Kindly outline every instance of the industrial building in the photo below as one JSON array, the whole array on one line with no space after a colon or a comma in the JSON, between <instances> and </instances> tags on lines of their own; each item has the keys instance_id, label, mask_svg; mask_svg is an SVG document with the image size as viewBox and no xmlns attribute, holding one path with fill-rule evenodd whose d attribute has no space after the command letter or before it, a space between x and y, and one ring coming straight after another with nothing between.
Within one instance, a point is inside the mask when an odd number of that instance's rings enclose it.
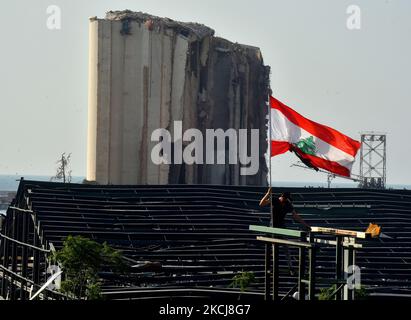
<instances>
[{"instance_id":1,"label":"industrial building","mask_svg":"<svg viewBox=\"0 0 411 320\"><path fill-rule=\"evenodd\" d=\"M211 28L195 23L183 23L138 12L120 11L108 13L104 19L91 18L89 28L89 82L87 180L103 184L211 184L234 185L267 185L267 168L265 154L267 147L267 100L269 93L269 67L264 65L261 52L258 48L231 42L215 36ZM240 175L240 164L191 164L177 163L156 165L149 156L156 143L150 140L154 129L165 128L173 134L174 121L181 121L183 130L194 128L204 133L206 129L258 129L260 133L258 144L259 171L254 175ZM190 143L177 138L173 143L186 145Z\"/></svg>"},{"instance_id":2,"label":"industrial building","mask_svg":"<svg viewBox=\"0 0 411 320\"><path fill-rule=\"evenodd\" d=\"M230 287L233 277L242 270L255 273L255 280L242 295L250 298L263 300L264 296L264 246L249 229L250 225L269 225L269 211L257 205L266 190L262 187L243 186L179 185L148 186L142 185L93 186L82 184L68 184L22 180L15 199L8 210L5 223L1 231L0 256L1 296L10 299L28 299L31 286L35 292L47 279L48 256L51 251L60 249L64 239L69 235L80 235L101 242L105 241L115 248L121 250L129 263L127 274L116 274L108 270L99 275L103 280L103 295L108 299L141 299L177 296L207 297L238 296L239 290ZM383 237L362 241L363 247L357 251L356 263L361 269L361 283L371 297L410 297L411 293L411 191L402 190L296 188L273 189L275 193L287 190L292 192L296 209L310 225L364 231L370 223L376 223L382 227ZM318 280L316 291L325 286L320 280L333 280L336 261L330 248L319 246L315 275ZM280 274L279 293L282 297L293 288L297 277L289 274L284 252L280 251ZM64 299L60 293L46 289L38 299ZM287 219L287 228L298 229L294 223ZM292 260L295 265L296 252L291 251Z\"/></svg>"}]
</instances>

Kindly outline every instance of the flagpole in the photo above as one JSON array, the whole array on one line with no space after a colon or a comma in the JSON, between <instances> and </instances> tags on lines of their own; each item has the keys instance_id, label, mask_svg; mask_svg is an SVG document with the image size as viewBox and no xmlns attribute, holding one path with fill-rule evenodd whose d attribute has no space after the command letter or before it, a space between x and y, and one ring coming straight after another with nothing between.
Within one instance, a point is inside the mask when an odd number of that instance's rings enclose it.
<instances>
[{"instance_id":1,"label":"flagpole","mask_svg":"<svg viewBox=\"0 0 411 320\"><path fill-rule=\"evenodd\" d=\"M268 128L269 132L268 147L268 152L269 170L269 190L271 190L272 186L272 174L271 155L271 129L272 123L271 114L270 95L269 93L268 98L268 112L269 116L268 121L269 119ZM272 192L270 192L270 218L272 215Z\"/></svg>"},{"instance_id":2,"label":"flagpole","mask_svg":"<svg viewBox=\"0 0 411 320\"><path fill-rule=\"evenodd\" d=\"M269 187L271 187L271 123L272 125L271 118L271 114L270 101L270 97L268 94L268 105L267 103L268 109L268 131L269 135L268 140L268 151L269 169Z\"/></svg>"}]
</instances>

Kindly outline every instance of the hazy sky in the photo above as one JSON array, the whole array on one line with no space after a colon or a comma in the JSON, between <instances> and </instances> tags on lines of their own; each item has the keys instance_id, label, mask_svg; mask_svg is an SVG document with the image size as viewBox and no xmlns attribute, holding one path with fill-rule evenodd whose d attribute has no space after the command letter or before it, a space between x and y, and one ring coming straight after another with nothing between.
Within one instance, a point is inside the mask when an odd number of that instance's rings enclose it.
<instances>
[{"instance_id":1,"label":"hazy sky","mask_svg":"<svg viewBox=\"0 0 411 320\"><path fill-rule=\"evenodd\" d=\"M272 67L271 84L275 96L304 115L318 122L329 125L359 140L359 132L368 130L388 132L388 157L387 164L388 184L411 184L411 171L407 168L411 155L410 133L411 99L411 1L407 0L270 0L236 1L156 0L147 1L105 0L4 0L2 4L2 16L0 21L2 45L0 55L1 72L0 77L1 102L0 107L0 174L29 174L52 175L55 170L55 161L62 152L71 152L73 175L84 176L86 169L88 49L88 18L92 16L104 17L106 11L128 9L145 12L178 20L199 22L216 29L216 34L232 41L260 47L266 64ZM273 179L280 181L326 181L325 175L290 167L296 158L290 154L273 159ZM46 8L51 5L60 6L62 13L62 30L49 30L46 25L47 17ZM349 30L346 26L348 6L353 4L361 8L361 30ZM359 173L356 165L353 173Z\"/></svg>"}]
</instances>

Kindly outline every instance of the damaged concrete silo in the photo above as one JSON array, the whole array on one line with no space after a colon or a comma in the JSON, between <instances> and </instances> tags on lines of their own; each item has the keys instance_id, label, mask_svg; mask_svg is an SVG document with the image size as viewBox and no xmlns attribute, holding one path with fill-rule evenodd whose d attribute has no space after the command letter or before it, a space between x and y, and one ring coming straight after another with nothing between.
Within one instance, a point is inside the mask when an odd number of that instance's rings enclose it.
<instances>
[{"instance_id":1,"label":"damaged concrete silo","mask_svg":"<svg viewBox=\"0 0 411 320\"><path fill-rule=\"evenodd\" d=\"M260 49L234 43L214 36L214 30L196 23L184 23L135 12L108 12L105 19L90 18L89 105L87 169L87 180L105 184L171 184L175 183L245 185L265 185L267 172L265 154L267 149L266 134L266 104L269 88L269 67L264 66ZM241 164L197 164L172 163L160 165L153 163L150 155L157 142L150 141L153 131L165 127L174 137L174 124L181 120L183 132L194 127L204 133L208 129L258 129L258 172L253 175L240 175ZM248 133L247 152L251 153L251 137ZM183 147L190 143L184 140Z\"/></svg>"}]
</instances>

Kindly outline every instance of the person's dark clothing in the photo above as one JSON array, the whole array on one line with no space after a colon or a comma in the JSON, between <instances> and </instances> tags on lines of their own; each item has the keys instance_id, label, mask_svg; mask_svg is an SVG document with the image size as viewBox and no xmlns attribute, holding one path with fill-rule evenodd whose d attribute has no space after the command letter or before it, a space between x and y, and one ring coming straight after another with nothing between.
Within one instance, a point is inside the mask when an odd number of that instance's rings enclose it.
<instances>
[{"instance_id":1,"label":"person's dark clothing","mask_svg":"<svg viewBox=\"0 0 411 320\"><path fill-rule=\"evenodd\" d=\"M271 223L272 227L282 228L284 227L285 217L287 213L289 213L293 212L294 208L290 201L287 200L285 204L282 204L280 200L276 197L273 197L272 201L271 218Z\"/></svg>"}]
</instances>

